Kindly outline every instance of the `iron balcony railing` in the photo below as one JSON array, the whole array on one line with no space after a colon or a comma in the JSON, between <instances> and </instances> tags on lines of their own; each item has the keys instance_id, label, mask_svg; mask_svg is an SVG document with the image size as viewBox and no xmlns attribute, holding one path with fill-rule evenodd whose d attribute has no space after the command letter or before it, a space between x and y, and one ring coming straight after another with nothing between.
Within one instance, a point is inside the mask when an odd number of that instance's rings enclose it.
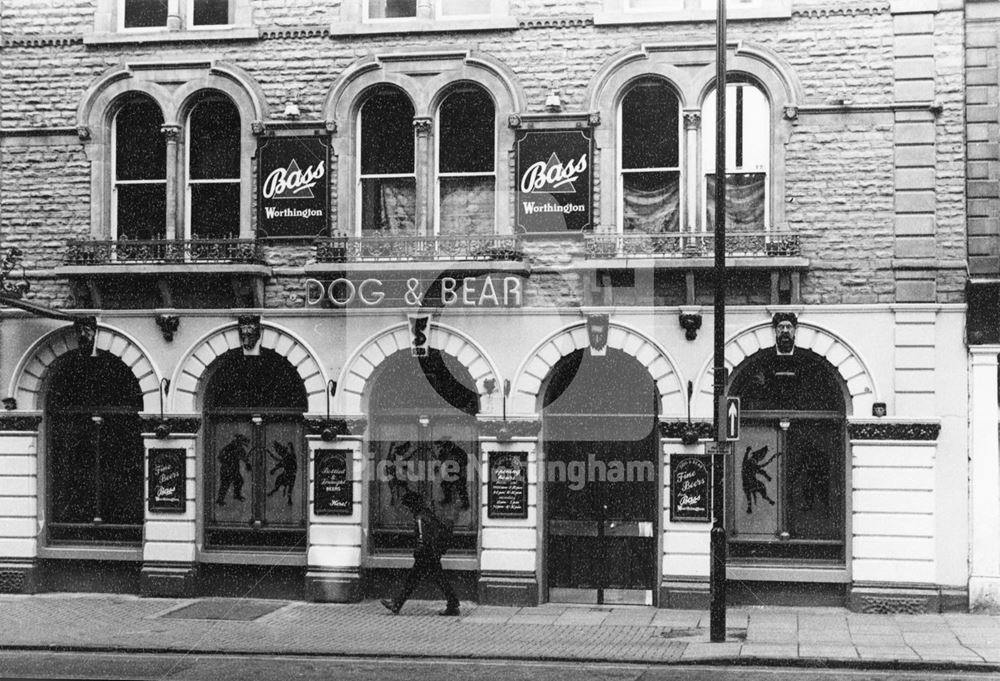
<instances>
[{"instance_id":1,"label":"iron balcony railing","mask_svg":"<svg viewBox=\"0 0 1000 681\"><path fill-rule=\"evenodd\" d=\"M181 264L190 263L241 264L265 264L261 245L254 239L216 239L164 240L82 240L69 242L65 260L66 265L150 264L161 263Z\"/></svg>"},{"instance_id":2,"label":"iron balcony railing","mask_svg":"<svg viewBox=\"0 0 1000 681\"><path fill-rule=\"evenodd\" d=\"M586 256L590 259L617 258L709 258L714 256L715 237L713 233L666 233L594 234L586 236ZM726 234L726 254L730 257L795 257L801 255L799 235L786 232L769 231L765 232L739 232Z\"/></svg>"},{"instance_id":3,"label":"iron balcony railing","mask_svg":"<svg viewBox=\"0 0 1000 681\"><path fill-rule=\"evenodd\" d=\"M465 236L378 236L352 237L340 236L316 240L316 257L318 262L326 263L377 261L434 261L439 260L500 261L523 260L523 252L520 239L513 235L469 235Z\"/></svg>"}]
</instances>

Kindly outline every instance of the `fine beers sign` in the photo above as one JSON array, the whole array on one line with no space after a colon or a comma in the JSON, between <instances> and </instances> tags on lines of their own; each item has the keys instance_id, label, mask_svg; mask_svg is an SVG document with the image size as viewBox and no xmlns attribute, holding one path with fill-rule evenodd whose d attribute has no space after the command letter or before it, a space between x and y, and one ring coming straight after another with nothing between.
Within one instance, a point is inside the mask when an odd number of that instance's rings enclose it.
<instances>
[{"instance_id":1,"label":"fine beers sign","mask_svg":"<svg viewBox=\"0 0 1000 681\"><path fill-rule=\"evenodd\" d=\"M325 233L330 217L328 176L329 150L327 141L321 137L266 137L259 148L258 199L258 232L261 237L314 237Z\"/></svg>"},{"instance_id":2,"label":"fine beers sign","mask_svg":"<svg viewBox=\"0 0 1000 681\"><path fill-rule=\"evenodd\" d=\"M517 177L516 198L516 224L519 229L527 233L578 231L591 228L592 200L592 139L590 130L581 129L565 130L536 129L519 131L515 141Z\"/></svg>"}]
</instances>

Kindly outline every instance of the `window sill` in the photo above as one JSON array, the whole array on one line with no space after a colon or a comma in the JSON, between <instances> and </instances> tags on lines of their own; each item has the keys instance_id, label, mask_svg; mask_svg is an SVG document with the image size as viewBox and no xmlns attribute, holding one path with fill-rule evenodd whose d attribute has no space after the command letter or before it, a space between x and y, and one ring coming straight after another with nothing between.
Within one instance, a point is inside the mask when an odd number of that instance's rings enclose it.
<instances>
[{"instance_id":1,"label":"window sill","mask_svg":"<svg viewBox=\"0 0 1000 681\"><path fill-rule=\"evenodd\" d=\"M594 14L594 25L646 24L651 23L677 23L716 22L716 10L682 10L669 12L599 12ZM778 20L791 18L791 0L769 0L766 7L743 9L733 9L727 12L727 21Z\"/></svg>"},{"instance_id":2,"label":"window sill","mask_svg":"<svg viewBox=\"0 0 1000 681\"><path fill-rule=\"evenodd\" d=\"M133 44L144 43L165 43L240 40L259 40L260 32L257 27L232 27L190 30L172 31L167 30L144 32L129 32L91 33L83 36L83 44L88 45Z\"/></svg>"},{"instance_id":3,"label":"window sill","mask_svg":"<svg viewBox=\"0 0 1000 681\"><path fill-rule=\"evenodd\" d=\"M511 30L518 28L518 20L513 17L485 17L479 18L433 20L419 19L397 20L388 20L366 23L346 23L334 22L330 28L330 36L387 34L394 33L431 33L465 31Z\"/></svg>"},{"instance_id":4,"label":"window sill","mask_svg":"<svg viewBox=\"0 0 1000 681\"><path fill-rule=\"evenodd\" d=\"M413 564L412 550L406 552L392 553L386 552L365 556L363 560L364 567L370 568L409 569ZM450 552L441 558L442 567L447 570L455 570L474 571L479 569L479 560L475 554L468 554L464 555L459 553L454 554Z\"/></svg>"},{"instance_id":5,"label":"window sill","mask_svg":"<svg viewBox=\"0 0 1000 681\"><path fill-rule=\"evenodd\" d=\"M39 558L48 559L122 561L141 561L143 556L143 550L141 546L130 547L120 546L77 544L62 544L39 547Z\"/></svg>"}]
</instances>

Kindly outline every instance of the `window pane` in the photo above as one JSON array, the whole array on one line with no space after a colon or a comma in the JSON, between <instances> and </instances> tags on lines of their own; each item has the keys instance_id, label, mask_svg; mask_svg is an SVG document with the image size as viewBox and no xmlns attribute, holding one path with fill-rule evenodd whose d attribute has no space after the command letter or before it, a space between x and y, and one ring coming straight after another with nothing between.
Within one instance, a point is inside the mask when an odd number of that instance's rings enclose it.
<instances>
[{"instance_id":1,"label":"window pane","mask_svg":"<svg viewBox=\"0 0 1000 681\"><path fill-rule=\"evenodd\" d=\"M627 173L623 175L623 195L624 199L623 214L625 231L652 233L675 232L679 230L679 171L667 172Z\"/></svg>"},{"instance_id":2,"label":"window pane","mask_svg":"<svg viewBox=\"0 0 1000 681\"><path fill-rule=\"evenodd\" d=\"M494 234L494 179L490 177L451 177L440 179L441 196L440 205L439 233L444 235Z\"/></svg>"},{"instance_id":3,"label":"window pane","mask_svg":"<svg viewBox=\"0 0 1000 681\"><path fill-rule=\"evenodd\" d=\"M386 233L405 232L413 232L415 224L415 209L416 205L415 182L413 178L374 178L362 180L362 232L382 232Z\"/></svg>"},{"instance_id":4,"label":"window pane","mask_svg":"<svg viewBox=\"0 0 1000 681\"><path fill-rule=\"evenodd\" d=\"M441 0L440 11L443 16L454 15L481 15L489 14L491 10L491 0Z\"/></svg>"},{"instance_id":5,"label":"window pane","mask_svg":"<svg viewBox=\"0 0 1000 681\"><path fill-rule=\"evenodd\" d=\"M636 86L626 96L622 104L622 167L627 169L679 167L678 125L679 107L677 98L665 84L653 83Z\"/></svg>"},{"instance_id":6,"label":"window pane","mask_svg":"<svg viewBox=\"0 0 1000 681\"><path fill-rule=\"evenodd\" d=\"M141 99L126 103L115 117L116 132L115 157L116 180L137 180L166 179L166 149L161 130L163 122L162 115L157 105L148 99Z\"/></svg>"},{"instance_id":7,"label":"window pane","mask_svg":"<svg viewBox=\"0 0 1000 681\"><path fill-rule=\"evenodd\" d=\"M441 105L439 121L439 172L492 172L494 168L494 107L491 97L479 89L450 94Z\"/></svg>"},{"instance_id":8,"label":"window pane","mask_svg":"<svg viewBox=\"0 0 1000 681\"><path fill-rule=\"evenodd\" d=\"M769 166L770 144L770 109L768 101L760 89L750 83L737 83L727 85L726 108L726 163L727 171L766 171ZM702 118L703 160L706 170L714 169L715 157L716 99L714 89L704 100Z\"/></svg>"},{"instance_id":9,"label":"window pane","mask_svg":"<svg viewBox=\"0 0 1000 681\"><path fill-rule=\"evenodd\" d=\"M369 18L385 18L416 17L416 0L369 0Z\"/></svg>"},{"instance_id":10,"label":"window pane","mask_svg":"<svg viewBox=\"0 0 1000 681\"><path fill-rule=\"evenodd\" d=\"M230 4L229 0L194 0L194 11L193 24L197 26L206 25L222 25L231 23L230 10L229 8Z\"/></svg>"},{"instance_id":11,"label":"window pane","mask_svg":"<svg viewBox=\"0 0 1000 681\"><path fill-rule=\"evenodd\" d=\"M377 94L368 99L361 109L361 174L381 174L412 173L414 168L414 154L413 107L408 98L399 91L392 90Z\"/></svg>"},{"instance_id":12,"label":"window pane","mask_svg":"<svg viewBox=\"0 0 1000 681\"><path fill-rule=\"evenodd\" d=\"M190 179L231 179L240 177L240 116L234 104L224 99L212 99L197 104L191 113L189 131L189 139Z\"/></svg>"},{"instance_id":13,"label":"window pane","mask_svg":"<svg viewBox=\"0 0 1000 681\"><path fill-rule=\"evenodd\" d=\"M165 237L166 212L166 190L165 183L121 185L116 187L117 197L117 233L119 239L140 240L161 239Z\"/></svg>"},{"instance_id":14,"label":"window pane","mask_svg":"<svg viewBox=\"0 0 1000 681\"><path fill-rule=\"evenodd\" d=\"M168 5L167 0L124 0L124 28L138 28L166 26L167 20Z\"/></svg>"},{"instance_id":15,"label":"window pane","mask_svg":"<svg viewBox=\"0 0 1000 681\"><path fill-rule=\"evenodd\" d=\"M762 173L727 173L726 192L726 231L764 231L766 174ZM706 175L707 228L714 231L715 219L715 175Z\"/></svg>"},{"instance_id":16,"label":"window pane","mask_svg":"<svg viewBox=\"0 0 1000 681\"><path fill-rule=\"evenodd\" d=\"M191 185L191 238L210 238L214 239L235 238L239 237L240 201L240 183L208 183Z\"/></svg>"}]
</instances>

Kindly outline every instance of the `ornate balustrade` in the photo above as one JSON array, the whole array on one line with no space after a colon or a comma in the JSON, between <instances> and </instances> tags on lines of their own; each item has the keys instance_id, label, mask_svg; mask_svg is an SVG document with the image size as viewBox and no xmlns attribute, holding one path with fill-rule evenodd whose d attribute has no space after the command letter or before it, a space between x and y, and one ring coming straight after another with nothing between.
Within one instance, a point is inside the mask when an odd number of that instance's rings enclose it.
<instances>
[{"instance_id":1,"label":"ornate balustrade","mask_svg":"<svg viewBox=\"0 0 1000 681\"><path fill-rule=\"evenodd\" d=\"M262 248L255 239L217 239L165 240L83 240L69 241L64 264L73 266L157 263L184 264L188 263L243 264L264 264Z\"/></svg>"},{"instance_id":2,"label":"ornate balustrade","mask_svg":"<svg viewBox=\"0 0 1000 681\"><path fill-rule=\"evenodd\" d=\"M320 263L380 261L417 262L442 260L449 261L503 261L522 260L523 254L520 238L513 235L470 235L466 236L367 236L358 238L342 236L316 240L316 260Z\"/></svg>"},{"instance_id":3,"label":"ornate balustrade","mask_svg":"<svg viewBox=\"0 0 1000 681\"><path fill-rule=\"evenodd\" d=\"M588 259L623 258L710 258L714 256L715 238L713 233L675 233L650 234L642 233L616 234L594 234L586 236L586 254ZM797 257L801 255L799 235L788 232L748 232L726 233L726 253L728 257L770 258L779 257Z\"/></svg>"}]
</instances>

